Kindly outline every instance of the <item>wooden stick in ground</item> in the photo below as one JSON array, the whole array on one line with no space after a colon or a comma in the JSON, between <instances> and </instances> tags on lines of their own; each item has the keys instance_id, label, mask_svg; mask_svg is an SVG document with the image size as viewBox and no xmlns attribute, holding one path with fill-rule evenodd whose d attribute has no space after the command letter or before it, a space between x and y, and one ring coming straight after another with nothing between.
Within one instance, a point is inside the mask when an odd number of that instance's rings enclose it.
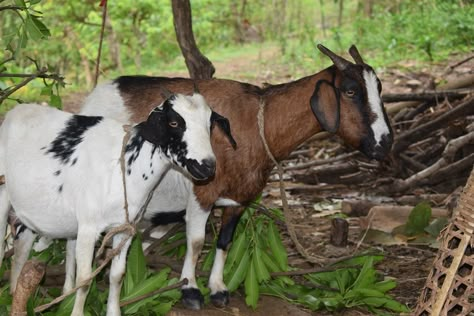
<instances>
[{"instance_id":1,"label":"wooden stick in ground","mask_svg":"<svg viewBox=\"0 0 474 316\"><path fill-rule=\"evenodd\" d=\"M13 316L27 315L27 303L29 298L36 290L40 282L44 275L46 268L46 263L34 260L28 260L25 264L21 272L13 298L10 315Z\"/></svg>"}]
</instances>

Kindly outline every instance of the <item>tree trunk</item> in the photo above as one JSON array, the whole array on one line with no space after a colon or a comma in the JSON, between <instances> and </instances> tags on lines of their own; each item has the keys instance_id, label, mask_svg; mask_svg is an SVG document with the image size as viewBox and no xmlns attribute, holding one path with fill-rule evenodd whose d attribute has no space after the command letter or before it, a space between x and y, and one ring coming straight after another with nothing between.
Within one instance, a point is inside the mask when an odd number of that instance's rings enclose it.
<instances>
[{"instance_id":1,"label":"tree trunk","mask_svg":"<svg viewBox=\"0 0 474 316\"><path fill-rule=\"evenodd\" d=\"M194 38L192 27L191 5L189 0L171 0L172 6L175 30L178 42L191 78L196 79L211 79L215 71L215 69L211 62L199 51Z\"/></svg>"}]
</instances>

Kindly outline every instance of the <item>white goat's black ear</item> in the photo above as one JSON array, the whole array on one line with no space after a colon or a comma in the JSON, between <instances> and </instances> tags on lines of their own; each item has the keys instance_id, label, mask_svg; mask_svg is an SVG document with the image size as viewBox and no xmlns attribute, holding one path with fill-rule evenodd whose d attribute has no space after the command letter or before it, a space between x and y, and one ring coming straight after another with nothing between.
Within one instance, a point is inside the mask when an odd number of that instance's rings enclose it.
<instances>
[{"instance_id":1,"label":"white goat's black ear","mask_svg":"<svg viewBox=\"0 0 474 316\"><path fill-rule=\"evenodd\" d=\"M310 100L311 108L318 121L323 128L325 130L331 133L336 133L339 127L340 119L340 100L339 93L331 83L325 80L321 80L317 82L313 95Z\"/></svg>"},{"instance_id":2,"label":"white goat's black ear","mask_svg":"<svg viewBox=\"0 0 474 316\"><path fill-rule=\"evenodd\" d=\"M234 149L236 148L237 144L231 133L230 123L229 123L228 119L213 111L212 110L211 119L210 117L211 124L216 123L226 135L228 138L231 144Z\"/></svg>"},{"instance_id":3,"label":"white goat's black ear","mask_svg":"<svg viewBox=\"0 0 474 316\"><path fill-rule=\"evenodd\" d=\"M140 128L140 134L145 140L158 146L164 145L166 137L166 133L167 121L166 113L161 109L155 111L155 110L151 113L146 121L139 124Z\"/></svg>"}]
</instances>

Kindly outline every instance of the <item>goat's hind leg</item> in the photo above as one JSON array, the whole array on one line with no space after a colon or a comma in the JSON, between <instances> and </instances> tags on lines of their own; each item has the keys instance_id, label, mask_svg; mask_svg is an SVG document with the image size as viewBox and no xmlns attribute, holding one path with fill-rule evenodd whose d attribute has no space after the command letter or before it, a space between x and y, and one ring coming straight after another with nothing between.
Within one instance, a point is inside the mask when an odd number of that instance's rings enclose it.
<instances>
[{"instance_id":1,"label":"goat's hind leg","mask_svg":"<svg viewBox=\"0 0 474 316\"><path fill-rule=\"evenodd\" d=\"M18 227L18 231L15 237L14 244L14 254L10 278L10 292L13 294L15 291L19 276L28 258L37 235L32 231L22 224Z\"/></svg>"},{"instance_id":2,"label":"goat's hind leg","mask_svg":"<svg viewBox=\"0 0 474 316\"><path fill-rule=\"evenodd\" d=\"M66 272L65 278L65 282L63 286L63 293L65 293L71 290L74 286L75 285L76 265L75 254L76 256L76 239L69 239L67 240L66 249L65 272Z\"/></svg>"}]
</instances>

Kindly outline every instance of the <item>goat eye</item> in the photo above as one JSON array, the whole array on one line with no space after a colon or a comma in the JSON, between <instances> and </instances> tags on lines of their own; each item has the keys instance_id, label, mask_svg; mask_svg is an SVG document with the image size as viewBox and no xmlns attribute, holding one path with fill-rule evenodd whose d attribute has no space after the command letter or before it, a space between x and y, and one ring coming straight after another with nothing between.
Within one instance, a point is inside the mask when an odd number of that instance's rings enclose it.
<instances>
[{"instance_id":1,"label":"goat eye","mask_svg":"<svg viewBox=\"0 0 474 316\"><path fill-rule=\"evenodd\" d=\"M170 121L172 122L169 122L169 126L173 128L179 127L178 126L178 122L174 121Z\"/></svg>"},{"instance_id":2,"label":"goat eye","mask_svg":"<svg viewBox=\"0 0 474 316\"><path fill-rule=\"evenodd\" d=\"M349 97L353 97L355 95L355 91L353 90L348 90L344 93Z\"/></svg>"}]
</instances>

